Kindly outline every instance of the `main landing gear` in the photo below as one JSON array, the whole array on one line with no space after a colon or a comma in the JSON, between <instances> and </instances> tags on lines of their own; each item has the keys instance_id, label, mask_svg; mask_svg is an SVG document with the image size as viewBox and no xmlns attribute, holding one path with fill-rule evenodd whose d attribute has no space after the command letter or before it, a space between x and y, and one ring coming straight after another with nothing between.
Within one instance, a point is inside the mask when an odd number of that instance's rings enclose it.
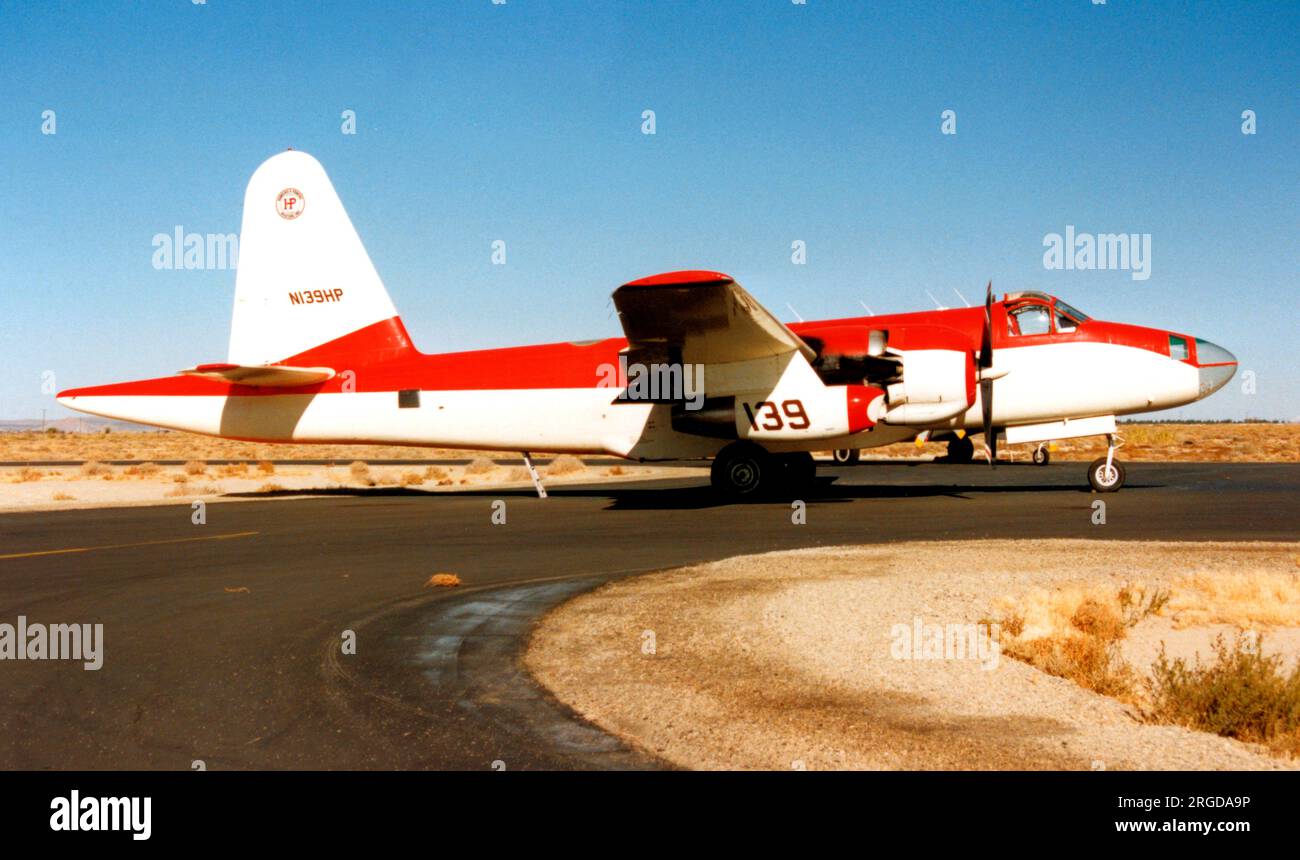
<instances>
[{"instance_id":1,"label":"main landing gear","mask_svg":"<svg viewBox=\"0 0 1300 860\"><path fill-rule=\"evenodd\" d=\"M1094 491L1099 492L1116 492L1125 484L1125 468L1114 456L1118 446L1115 434L1107 434L1108 450L1107 455L1092 462L1088 468L1088 480Z\"/></svg>"},{"instance_id":2,"label":"main landing gear","mask_svg":"<svg viewBox=\"0 0 1300 860\"><path fill-rule=\"evenodd\" d=\"M833 460L836 464L843 465L850 465L858 463L860 459L860 449L837 449L833 451Z\"/></svg>"},{"instance_id":3,"label":"main landing gear","mask_svg":"<svg viewBox=\"0 0 1300 860\"><path fill-rule=\"evenodd\" d=\"M716 491L731 499L751 499L802 491L814 483L817 467L809 452L774 454L754 443L741 441L728 444L716 455L711 468L711 484Z\"/></svg>"}]
</instances>

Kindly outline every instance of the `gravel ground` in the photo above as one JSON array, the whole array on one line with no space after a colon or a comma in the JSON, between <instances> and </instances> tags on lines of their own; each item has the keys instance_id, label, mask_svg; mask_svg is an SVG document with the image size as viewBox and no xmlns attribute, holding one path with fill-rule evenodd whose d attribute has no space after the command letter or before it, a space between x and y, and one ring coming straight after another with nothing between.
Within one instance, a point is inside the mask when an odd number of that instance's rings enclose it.
<instances>
[{"instance_id":1,"label":"gravel ground","mask_svg":"<svg viewBox=\"0 0 1300 860\"><path fill-rule=\"evenodd\" d=\"M1300 559L1296 544L1111 542L1055 540L904 543L770 553L624 580L571 600L546 616L535 631L524 659L528 669L559 698L588 720L679 767L715 769L1278 769L1298 766L1254 746L1187 729L1142 723L1132 708L1012 659L907 659L901 643L913 643L895 626L973 624L992 616L998 599L1070 583L1169 580L1170 572L1295 571ZM1138 652L1151 651L1148 624ZM1279 640L1295 644L1294 631L1284 630Z\"/></svg>"}]
</instances>

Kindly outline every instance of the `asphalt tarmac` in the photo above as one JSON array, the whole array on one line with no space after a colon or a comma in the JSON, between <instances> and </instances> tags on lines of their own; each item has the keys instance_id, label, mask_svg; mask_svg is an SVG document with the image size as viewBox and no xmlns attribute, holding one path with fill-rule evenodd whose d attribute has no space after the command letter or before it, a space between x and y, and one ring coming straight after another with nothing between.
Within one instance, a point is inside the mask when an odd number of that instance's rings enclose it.
<instances>
[{"instance_id":1,"label":"asphalt tarmac","mask_svg":"<svg viewBox=\"0 0 1300 860\"><path fill-rule=\"evenodd\" d=\"M193 769L248 769L425 768L488 769L657 767L657 762L576 719L522 674L516 659L537 616L566 597L620 576L740 554L796 547L922 539L1066 537L1102 540L1297 540L1300 536L1300 464L1128 463L1128 486L1104 497L1088 491L1082 463L1002 465L865 464L819 470L826 480L806 496L806 524L794 524L790 502L722 505L707 488L707 478L553 488L545 501L526 491L437 493L391 488L207 505L205 525L195 525L189 504L0 515L0 623L103 623L103 667L89 672L77 661L0 660L0 767L7 769ZM456 573L459 588L426 587L432 573ZM1106 523L1093 524L1096 499L1106 502ZM355 641L355 654L343 653L344 640Z\"/></svg>"}]
</instances>

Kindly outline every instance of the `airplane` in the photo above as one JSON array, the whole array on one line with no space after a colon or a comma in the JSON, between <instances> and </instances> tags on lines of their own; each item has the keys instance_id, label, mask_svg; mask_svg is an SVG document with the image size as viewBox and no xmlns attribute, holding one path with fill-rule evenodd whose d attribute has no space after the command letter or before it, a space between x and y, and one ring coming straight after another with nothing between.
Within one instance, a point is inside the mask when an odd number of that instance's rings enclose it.
<instances>
[{"instance_id":1,"label":"airplane","mask_svg":"<svg viewBox=\"0 0 1300 860\"><path fill-rule=\"evenodd\" d=\"M630 281L612 293L625 337L439 354L420 353L411 339L322 165L303 151L287 150L268 159L255 171L246 189L228 357L159 378L65 390L57 402L81 412L189 432L258 442L365 443L521 452L536 482L529 451L611 455L639 462L712 458L711 485L727 499L758 498L805 488L816 478L814 451L872 448L918 437L948 440L950 460L971 460L978 433L990 466L996 465L999 436L1011 444L1098 435L1107 438L1107 455L1088 465L1087 479L1095 492L1115 492L1125 483L1125 469L1116 456L1118 416L1171 408L1205 398L1229 382L1238 363L1228 350L1185 333L1099 320L1044 292L1009 292L996 301L989 283L983 306L783 324L727 274L708 270L675 271Z\"/></svg>"}]
</instances>

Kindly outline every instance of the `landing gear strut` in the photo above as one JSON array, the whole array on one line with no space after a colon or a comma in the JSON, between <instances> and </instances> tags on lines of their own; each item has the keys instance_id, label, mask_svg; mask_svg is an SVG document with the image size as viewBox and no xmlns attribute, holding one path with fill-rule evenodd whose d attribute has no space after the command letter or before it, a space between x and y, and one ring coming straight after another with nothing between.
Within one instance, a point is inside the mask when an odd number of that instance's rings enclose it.
<instances>
[{"instance_id":1,"label":"landing gear strut","mask_svg":"<svg viewBox=\"0 0 1300 860\"><path fill-rule=\"evenodd\" d=\"M1115 434L1107 434L1108 448L1107 455L1092 462L1088 469L1088 480L1094 491L1099 492L1116 492L1124 485L1126 475L1124 467L1114 456L1118 446Z\"/></svg>"},{"instance_id":2,"label":"landing gear strut","mask_svg":"<svg viewBox=\"0 0 1300 860\"><path fill-rule=\"evenodd\" d=\"M1050 451L1045 443L1040 443L1033 453L1032 458L1034 464L1042 466L1047 465L1050 461Z\"/></svg>"}]
</instances>

